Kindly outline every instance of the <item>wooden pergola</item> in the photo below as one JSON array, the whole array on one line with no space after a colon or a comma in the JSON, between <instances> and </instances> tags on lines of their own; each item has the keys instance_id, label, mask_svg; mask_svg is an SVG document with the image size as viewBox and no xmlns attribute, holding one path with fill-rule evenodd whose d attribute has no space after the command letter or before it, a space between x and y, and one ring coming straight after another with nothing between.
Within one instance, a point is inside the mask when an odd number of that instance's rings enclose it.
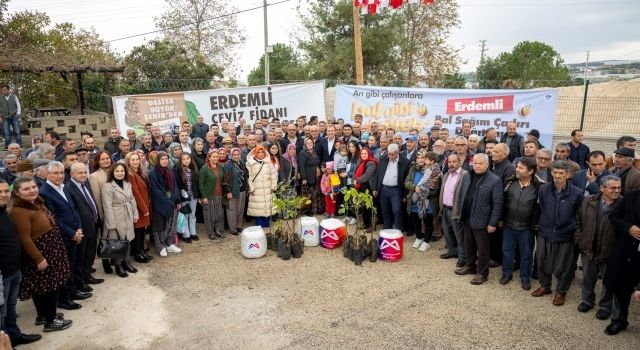
<instances>
[{"instance_id":1,"label":"wooden pergola","mask_svg":"<svg viewBox=\"0 0 640 350\"><path fill-rule=\"evenodd\" d=\"M85 66L77 65L73 66L67 65L32 65L0 63L0 71L7 73L34 73L39 74L44 73L75 74L77 78L77 88L80 104L81 114L84 114L85 106L83 83L82 75L87 72L102 73L104 77L104 84L105 100L107 107L107 113L113 114L113 105L110 97L111 93L111 89L109 81L110 74L115 73L124 73L124 66Z\"/></svg>"}]
</instances>

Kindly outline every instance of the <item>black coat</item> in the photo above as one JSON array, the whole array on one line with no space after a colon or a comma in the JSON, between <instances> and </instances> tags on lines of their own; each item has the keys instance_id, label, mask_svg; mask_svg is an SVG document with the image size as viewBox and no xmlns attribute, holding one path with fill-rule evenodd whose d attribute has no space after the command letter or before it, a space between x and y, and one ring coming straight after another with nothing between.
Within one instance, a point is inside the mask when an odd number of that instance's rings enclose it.
<instances>
[{"instance_id":1,"label":"black coat","mask_svg":"<svg viewBox=\"0 0 640 350\"><path fill-rule=\"evenodd\" d=\"M317 170L321 163L319 158L315 152L312 154L307 149L303 149L298 156L298 167L301 177L301 181L306 180L308 185L315 185L318 181L317 176L316 178Z\"/></svg>"},{"instance_id":2,"label":"black coat","mask_svg":"<svg viewBox=\"0 0 640 350\"><path fill-rule=\"evenodd\" d=\"M187 184L182 177L179 172L180 166L178 165L173 169L174 177L178 186L180 192L183 190L187 191ZM198 175L192 170L192 180L191 178L193 198L188 199L197 199L201 198L198 182ZM185 199L181 197L181 193L180 193L181 201L185 201Z\"/></svg>"},{"instance_id":3,"label":"black coat","mask_svg":"<svg viewBox=\"0 0 640 350\"><path fill-rule=\"evenodd\" d=\"M324 138L322 139L321 139L319 144L320 150L320 159L322 163L327 163L325 162L333 161L337 146L337 138L334 139L333 148L332 146L331 152L329 152L329 148L328 139Z\"/></svg>"},{"instance_id":4,"label":"black coat","mask_svg":"<svg viewBox=\"0 0 640 350\"><path fill-rule=\"evenodd\" d=\"M610 257L604 279L604 284L608 291L619 291L631 294L633 290L640 282L640 253L638 249L639 242L627 232L632 225L640 226L640 190L634 190L626 193L624 197L620 199L610 215L610 220L614 225L616 233L616 244L613 253Z\"/></svg>"},{"instance_id":5,"label":"black coat","mask_svg":"<svg viewBox=\"0 0 640 350\"><path fill-rule=\"evenodd\" d=\"M488 170L477 183L476 188L469 187L469 191L473 193L471 205L465 224L469 225L473 229L486 229L488 225L496 227L502 213L504 199L503 194L503 187L502 180L496 175ZM467 194L469 197L471 194Z\"/></svg>"},{"instance_id":6,"label":"black coat","mask_svg":"<svg viewBox=\"0 0 640 350\"><path fill-rule=\"evenodd\" d=\"M96 228L96 224L93 220L93 212L83 193L76 184L71 181L64 187L68 189L68 193L71 195L69 199L73 201L74 205L78 212L84 237L95 237L97 233ZM86 188L92 200L96 210L96 215L99 215L97 211L97 203L87 180L86 183Z\"/></svg>"}]
</instances>

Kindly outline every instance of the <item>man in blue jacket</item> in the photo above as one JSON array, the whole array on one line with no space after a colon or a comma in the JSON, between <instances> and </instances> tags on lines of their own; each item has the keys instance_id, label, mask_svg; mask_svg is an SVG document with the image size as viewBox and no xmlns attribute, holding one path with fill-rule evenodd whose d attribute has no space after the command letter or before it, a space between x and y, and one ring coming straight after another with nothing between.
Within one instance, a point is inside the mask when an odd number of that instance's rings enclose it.
<instances>
[{"instance_id":1,"label":"man in blue jacket","mask_svg":"<svg viewBox=\"0 0 640 350\"><path fill-rule=\"evenodd\" d=\"M579 188L567 183L569 175L569 163L563 159L552 163L552 172L553 182L545 184L540 188L539 196L540 216L538 224L537 250L536 255L538 266L538 275L541 286L533 292L531 296L538 297L552 293L551 287L553 275L557 278L556 293L553 300L553 305L560 306L564 304L567 291L568 291L575 275L577 254L573 238L574 233L577 227L576 213L583 199L583 193Z\"/></svg>"}]
</instances>

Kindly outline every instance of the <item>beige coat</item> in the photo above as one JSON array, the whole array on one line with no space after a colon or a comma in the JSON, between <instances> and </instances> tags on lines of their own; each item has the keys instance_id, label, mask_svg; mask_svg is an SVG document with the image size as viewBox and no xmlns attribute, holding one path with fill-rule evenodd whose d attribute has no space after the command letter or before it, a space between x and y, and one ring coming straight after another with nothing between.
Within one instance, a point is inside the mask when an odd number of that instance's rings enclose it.
<instances>
[{"instance_id":1,"label":"beige coat","mask_svg":"<svg viewBox=\"0 0 640 350\"><path fill-rule=\"evenodd\" d=\"M107 172L101 169L99 169L89 175L89 181L93 195L94 195L95 202L97 206L98 213L101 220L104 220L104 215L102 202L101 197L101 190L103 186L107 181L107 176L108 176Z\"/></svg>"},{"instance_id":2,"label":"beige coat","mask_svg":"<svg viewBox=\"0 0 640 350\"><path fill-rule=\"evenodd\" d=\"M134 230L134 221L138 219L138 213L134 196L133 195L131 185L128 181L123 181L123 188L121 188L113 181L102 185L102 201L104 213L104 231L108 233L108 239L126 239L130 241L135 237Z\"/></svg>"},{"instance_id":3,"label":"beige coat","mask_svg":"<svg viewBox=\"0 0 640 350\"><path fill-rule=\"evenodd\" d=\"M262 163L255 160L251 151L247 156L247 161L249 192L247 212L248 216L261 217L267 217L276 213L273 203L273 196L274 192L277 188L277 175L273 166L267 157ZM262 171L260 169L262 165Z\"/></svg>"}]
</instances>

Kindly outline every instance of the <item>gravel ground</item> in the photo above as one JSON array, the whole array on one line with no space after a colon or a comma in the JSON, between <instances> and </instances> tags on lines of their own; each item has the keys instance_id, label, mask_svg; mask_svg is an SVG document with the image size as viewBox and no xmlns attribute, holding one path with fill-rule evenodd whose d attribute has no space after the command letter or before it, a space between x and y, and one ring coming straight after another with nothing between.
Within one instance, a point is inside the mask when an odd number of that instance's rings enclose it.
<instances>
[{"instance_id":1,"label":"gravel ground","mask_svg":"<svg viewBox=\"0 0 640 350\"><path fill-rule=\"evenodd\" d=\"M142 271L125 279L106 275L107 282L95 287L95 297L86 301L82 310L67 312L65 316L75 321L70 330L46 334L41 342L20 349L298 349L320 348L329 349L397 349L401 348L442 349L637 349L640 342L640 304L632 305L629 329L614 337L606 336L603 331L609 321L596 320L594 310L586 314L578 314L580 276L576 278L563 307L552 306L552 295L536 299L520 288L517 278L507 286L498 285L500 270L492 268L488 283L476 287L469 283L470 277L453 275L455 260L439 260L438 255L445 250L443 240L436 242L427 253L410 248L414 238L407 238L404 258L399 262L365 262L359 267L343 257L340 249L331 251L318 247L306 247L303 258L283 261L271 251L261 259L244 259L239 252L239 238L228 236L223 242L202 240L193 244L182 244L183 253L163 259L157 258L149 265L136 264ZM42 332L32 324L33 306L30 301L18 303L19 323L25 332Z\"/></svg>"}]
</instances>

